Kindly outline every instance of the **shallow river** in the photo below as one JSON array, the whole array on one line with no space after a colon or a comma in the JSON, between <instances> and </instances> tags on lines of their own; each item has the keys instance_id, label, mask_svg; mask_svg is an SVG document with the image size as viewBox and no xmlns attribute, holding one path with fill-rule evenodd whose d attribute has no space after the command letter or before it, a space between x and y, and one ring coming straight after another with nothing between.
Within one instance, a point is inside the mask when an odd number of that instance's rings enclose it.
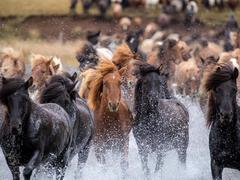
<instances>
[{"instance_id":1,"label":"shallow river","mask_svg":"<svg viewBox=\"0 0 240 180\"><path fill-rule=\"evenodd\" d=\"M197 102L192 101L188 98L180 99L185 105L188 109L190 114L190 141L188 149L187 164L186 169L183 169L178 162L177 156L175 152L169 152L164 160L164 165L161 171L156 174L152 173L151 178L153 180L211 180L209 149L208 148L208 136L209 130L205 127L205 123L203 115ZM97 163L93 151L90 152L89 158L83 173L83 180L117 180L122 178L121 173L117 157L112 157L112 155L108 155L107 163L104 167ZM139 180L144 179L136 144L132 134L130 136L129 161L128 180ZM11 175L1 151L0 154L0 180L11 180ZM240 172L233 170L225 169L223 175L223 180L240 180ZM74 180L74 173L75 175L77 161L74 159L67 171L65 180ZM150 157L149 165L153 170L155 166L155 157ZM36 179L47 179L43 176Z\"/></svg>"}]
</instances>

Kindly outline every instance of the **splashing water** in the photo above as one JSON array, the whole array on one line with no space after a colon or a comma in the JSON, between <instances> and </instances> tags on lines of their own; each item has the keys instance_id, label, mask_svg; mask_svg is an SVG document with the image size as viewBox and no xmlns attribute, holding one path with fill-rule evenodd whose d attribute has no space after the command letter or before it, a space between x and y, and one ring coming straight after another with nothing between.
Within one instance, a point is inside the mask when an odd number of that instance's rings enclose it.
<instances>
[{"instance_id":1,"label":"splashing water","mask_svg":"<svg viewBox=\"0 0 240 180\"><path fill-rule=\"evenodd\" d=\"M187 165L186 169L182 168L178 161L177 154L174 150L168 153L164 160L164 165L162 169L159 173L155 174L152 171L151 179L154 180L160 179L165 180L207 180L211 179L210 162L209 150L208 145L208 138L209 130L206 128L204 119L198 103L190 98L184 97L186 98L179 98L188 109L190 116L190 138L187 157ZM119 180L122 178L120 165L117 156L109 154L107 156L107 164L104 166L98 163L95 157L93 150L91 150L88 161L84 169L83 174L83 180L90 180L94 179L103 180ZM128 175L127 179L132 180L139 180L144 179L143 173L139 156L136 144L133 136L131 133L130 137L129 156L129 166ZM6 163L3 155L1 151L0 158L0 180L10 179L11 175ZM223 180L240 180L240 172L230 169L224 169L223 176ZM66 173L65 180L74 180L76 169L77 171L77 157L72 162ZM154 171L155 163L155 157L151 156L149 159L149 167ZM40 177L39 179L45 180L47 177Z\"/></svg>"}]
</instances>

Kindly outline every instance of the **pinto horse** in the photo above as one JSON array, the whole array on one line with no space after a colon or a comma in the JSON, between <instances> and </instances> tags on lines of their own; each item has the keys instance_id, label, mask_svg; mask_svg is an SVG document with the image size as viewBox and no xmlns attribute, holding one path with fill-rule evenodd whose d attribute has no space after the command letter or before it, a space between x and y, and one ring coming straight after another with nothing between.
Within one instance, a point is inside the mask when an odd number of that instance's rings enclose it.
<instances>
[{"instance_id":1,"label":"pinto horse","mask_svg":"<svg viewBox=\"0 0 240 180\"><path fill-rule=\"evenodd\" d=\"M237 68L229 64L223 63L217 63L209 72L205 74L204 79L204 87L208 94L208 108L207 125L210 127L209 144L211 160L211 164L212 176L213 180L222 180L222 173L224 168L231 168L240 170L240 120L239 115L240 109L236 102L237 89L237 85L236 80L239 73Z\"/></svg>"},{"instance_id":2,"label":"pinto horse","mask_svg":"<svg viewBox=\"0 0 240 180\"><path fill-rule=\"evenodd\" d=\"M184 166L186 162L187 150L189 139L189 116L187 111L183 104L174 99L169 99L169 91L167 87L166 75L158 68L144 62L136 62L135 76L139 77L135 88L135 111L136 115L133 128L133 133L136 140L145 175L147 178L150 172L148 165L148 156L151 152L155 152L157 155L157 161L155 169L156 173L161 167L163 158L165 153L170 150L175 149L178 154L180 161Z\"/></svg>"},{"instance_id":3,"label":"pinto horse","mask_svg":"<svg viewBox=\"0 0 240 180\"><path fill-rule=\"evenodd\" d=\"M95 129L94 144L96 156L98 161L102 163L106 163L104 153L105 155L106 150L112 150L116 152L120 152L121 158L121 167L124 173L128 165L127 157L128 153L129 135L132 127L133 119L131 113L127 106L127 105L121 97L121 75L125 69L118 70L116 66L112 62L108 60L100 60L99 64L96 67L95 75L95 79L91 83L91 87L88 98L88 102L90 106L94 111L95 123Z\"/></svg>"},{"instance_id":4,"label":"pinto horse","mask_svg":"<svg viewBox=\"0 0 240 180\"><path fill-rule=\"evenodd\" d=\"M20 180L20 174L19 167L24 166L23 174L25 180L30 180L33 170L51 159L56 170L57 174L57 179L63 179L69 156L69 148L71 141L71 134L70 121L67 113L59 106L55 104L49 104L39 105L34 103L30 98L28 93L28 89L32 84L32 78L25 82L21 79L7 79L3 78L2 81L3 86L0 91L0 100L7 109L1 129L0 139L1 146L9 168L12 174L14 180Z\"/></svg>"},{"instance_id":5,"label":"pinto horse","mask_svg":"<svg viewBox=\"0 0 240 180\"><path fill-rule=\"evenodd\" d=\"M73 129L70 157L72 159L78 153L78 169L81 170L84 166L87 160L89 152L91 142L93 135L93 118L90 110L85 101L82 100L76 96L77 92L75 91L75 87L78 81L76 81L77 76L75 72L73 75L68 78L60 75L56 75L52 76L46 84L46 86L43 91L40 97L40 103L55 103L59 105L66 110L70 118L71 122L71 126Z\"/></svg>"}]
</instances>

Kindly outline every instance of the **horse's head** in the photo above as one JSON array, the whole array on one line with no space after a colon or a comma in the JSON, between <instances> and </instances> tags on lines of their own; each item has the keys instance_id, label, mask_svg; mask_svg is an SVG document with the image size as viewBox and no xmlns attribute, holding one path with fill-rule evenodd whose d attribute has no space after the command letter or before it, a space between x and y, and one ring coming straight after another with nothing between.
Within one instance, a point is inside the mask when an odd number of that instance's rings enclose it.
<instances>
[{"instance_id":1,"label":"horse's head","mask_svg":"<svg viewBox=\"0 0 240 180\"><path fill-rule=\"evenodd\" d=\"M166 73L162 71L160 67L156 67L152 65L148 64L144 62L137 62L136 64L136 68L134 72L138 79L135 92L135 95L142 94L140 93L144 92L144 99L148 99L148 101L152 101L155 102L160 98L166 98L168 92L167 83L167 75ZM151 104L154 104L152 103L148 102ZM140 91L142 92L137 92Z\"/></svg>"},{"instance_id":2,"label":"horse's head","mask_svg":"<svg viewBox=\"0 0 240 180\"><path fill-rule=\"evenodd\" d=\"M20 77L20 78L24 76L25 72L25 64L22 58L22 57L21 53L17 52L10 48L9 49L3 50L3 51L0 56L0 70L4 77L7 78L15 78Z\"/></svg>"},{"instance_id":3,"label":"horse's head","mask_svg":"<svg viewBox=\"0 0 240 180\"><path fill-rule=\"evenodd\" d=\"M102 95L106 97L108 107L110 112L117 112L119 108L121 97L121 75L120 75L123 71L123 69L121 69L121 70L113 72L108 74L103 77L103 93Z\"/></svg>"},{"instance_id":4,"label":"horse's head","mask_svg":"<svg viewBox=\"0 0 240 180\"><path fill-rule=\"evenodd\" d=\"M50 58L50 59L43 56L39 56L39 58L35 64L33 65L32 69L33 87L32 85L31 90L34 90L39 89L43 87L46 80L56 73L59 67L59 64L55 65L51 64L53 63L52 60L54 59Z\"/></svg>"},{"instance_id":5,"label":"horse's head","mask_svg":"<svg viewBox=\"0 0 240 180\"><path fill-rule=\"evenodd\" d=\"M77 93L75 90L76 84L77 86L78 81L76 79L75 74L74 72L73 76L61 75L55 75L50 78L46 83L46 87L43 90L40 96L40 103L54 103L58 104L64 108L74 100L76 99L76 95Z\"/></svg>"},{"instance_id":6,"label":"horse's head","mask_svg":"<svg viewBox=\"0 0 240 180\"><path fill-rule=\"evenodd\" d=\"M93 44L87 43L83 44L82 45L79 49L77 53L76 58L78 61L80 65L79 64L80 71L83 71L96 66L98 62L98 58L96 52L96 51L92 45Z\"/></svg>"},{"instance_id":7,"label":"horse's head","mask_svg":"<svg viewBox=\"0 0 240 180\"><path fill-rule=\"evenodd\" d=\"M188 45L183 41L177 41L173 39L166 39L160 47L159 56L160 61L161 60L164 60L164 58L171 63L179 64L180 62L188 60L190 57L191 59L191 54L190 54L192 49L190 49Z\"/></svg>"},{"instance_id":8,"label":"horse's head","mask_svg":"<svg viewBox=\"0 0 240 180\"><path fill-rule=\"evenodd\" d=\"M236 80L238 76L238 69L228 64L217 64L214 69L213 71L208 74L205 74L206 76L204 80L204 86L205 90L210 92L210 97L211 103L209 100L209 106L215 106L213 107L209 107L209 109L211 109L215 108L215 112L220 118L221 123L231 122L233 120L233 116L235 111L236 101L237 87ZM208 121L209 125L211 124L213 120L209 119Z\"/></svg>"},{"instance_id":9,"label":"horse's head","mask_svg":"<svg viewBox=\"0 0 240 180\"><path fill-rule=\"evenodd\" d=\"M18 135L22 133L22 129L24 125L24 121L28 119L31 112L31 102L28 93L28 88L32 85L33 81L32 77L25 82L21 79L16 78L14 79L7 79L3 78L2 80L3 84L3 87L0 92L0 98L3 104L7 106L8 112L8 116L7 118L9 123L10 131L13 134Z\"/></svg>"},{"instance_id":10,"label":"horse's head","mask_svg":"<svg viewBox=\"0 0 240 180\"><path fill-rule=\"evenodd\" d=\"M90 78L90 88L88 96L88 102L91 108L95 110L100 107L102 103L108 107L111 112L117 112L119 108L121 97L121 76L125 70L125 68L118 70L116 65L111 61L110 60L102 59L96 67L96 70L92 73L94 73L94 79Z\"/></svg>"}]
</instances>

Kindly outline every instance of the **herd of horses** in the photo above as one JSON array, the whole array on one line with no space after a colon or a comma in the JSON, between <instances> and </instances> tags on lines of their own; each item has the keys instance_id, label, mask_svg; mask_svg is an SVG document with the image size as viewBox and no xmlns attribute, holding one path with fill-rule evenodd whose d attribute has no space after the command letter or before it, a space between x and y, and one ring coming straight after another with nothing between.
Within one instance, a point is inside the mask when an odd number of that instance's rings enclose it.
<instances>
[{"instance_id":1,"label":"herd of horses","mask_svg":"<svg viewBox=\"0 0 240 180\"><path fill-rule=\"evenodd\" d=\"M177 87L178 92L185 95L198 96L207 124L210 129L209 143L211 162L212 176L214 180L221 180L223 168L232 168L240 170L240 125L238 99L239 85L238 81L240 52L238 40L239 32L229 30L229 38L224 41L225 50L215 42L210 42L204 38L187 40L180 39L174 34L165 34L158 30L142 33L138 31L129 33L126 37L125 42L121 42L111 49L112 46L104 47L99 45L99 32L90 34L77 53L76 57L80 64L80 74L67 72L59 58L34 54L30 56L31 68L31 75L26 75L25 70L25 64L22 55L11 48L6 48L1 51L0 58L0 68L1 72L0 83L0 144L14 180L20 180L20 167L24 166L23 175L26 180L31 179L34 170L36 175L42 171L54 173L57 179L63 179L67 168L73 158L78 154L78 168L76 177L81 178L81 174L88 158L90 148L93 147L98 163L106 164L106 153L110 151L119 156L121 171L124 179L128 177L128 156L129 136L131 131L136 141L145 177L149 179L151 172L148 163L149 154L156 153L155 172L159 171L163 165L163 160L166 153L171 150L176 150L180 162L185 168L187 159L187 152L189 141L189 114L187 109L174 95L173 87Z\"/></svg>"}]
</instances>

